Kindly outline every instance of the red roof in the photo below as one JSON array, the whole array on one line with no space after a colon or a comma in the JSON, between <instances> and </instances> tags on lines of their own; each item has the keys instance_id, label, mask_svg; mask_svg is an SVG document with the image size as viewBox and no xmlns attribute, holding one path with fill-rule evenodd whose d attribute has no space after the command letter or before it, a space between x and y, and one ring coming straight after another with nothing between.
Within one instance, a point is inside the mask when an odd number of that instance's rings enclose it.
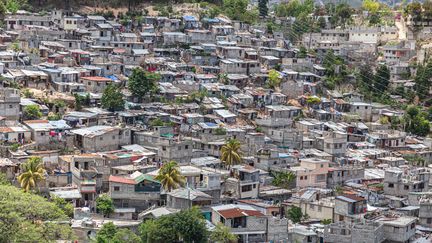
<instances>
[{"instance_id":1,"label":"red roof","mask_svg":"<svg viewBox=\"0 0 432 243\"><path fill-rule=\"evenodd\" d=\"M135 180L129 179L122 177L110 175L109 180L109 182L113 182L125 184L129 184L134 185L136 184Z\"/></svg>"},{"instance_id":2,"label":"red roof","mask_svg":"<svg viewBox=\"0 0 432 243\"><path fill-rule=\"evenodd\" d=\"M81 77L82 79L91 81L100 82L111 82L112 80L108 78L97 76L90 76L88 77Z\"/></svg>"},{"instance_id":3,"label":"red roof","mask_svg":"<svg viewBox=\"0 0 432 243\"><path fill-rule=\"evenodd\" d=\"M226 219L239 217L250 216L263 216L265 215L256 210L246 210L237 208L234 208L230 209L222 210L218 211L219 214Z\"/></svg>"},{"instance_id":4,"label":"red roof","mask_svg":"<svg viewBox=\"0 0 432 243\"><path fill-rule=\"evenodd\" d=\"M27 123L25 124L41 123L47 123L50 121L46 120L27 120L23 122Z\"/></svg>"}]
</instances>

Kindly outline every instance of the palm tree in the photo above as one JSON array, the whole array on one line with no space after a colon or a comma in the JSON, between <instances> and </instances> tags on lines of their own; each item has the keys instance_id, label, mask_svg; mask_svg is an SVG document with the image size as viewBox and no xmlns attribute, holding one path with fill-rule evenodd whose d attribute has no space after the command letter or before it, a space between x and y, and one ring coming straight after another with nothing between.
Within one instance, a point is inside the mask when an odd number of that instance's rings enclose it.
<instances>
[{"instance_id":1,"label":"palm tree","mask_svg":"<svg viewBox=\"0 0 432 243\"><path fill-rule=\"evenodd\" d=\"M292 185L296 178L296 176L293 172L289 171L291 172L273 172L274 180L273 178L272 184L275 186L281 187L285 189L289 189Z\"/></svg>"},{"instance_id":2,"label":"palm tree","mask_svg":"<svg viewBox=\"0 0 432 243\"><path fill-rule=\"evenodd\" d=\"M18 181L25 192L27 192L36 187L38 182L44 179L45 179L45 174L46 172L43 166L42 158L38 157L30 157L27 161L27 162L21 165L21 168L22 172L18 177Z\"/></svg>"},{"instance_id":3,"label":"palm tree","mask_svg":"<svg viewBox=\"0 0 432 243\"><path fill-rule=\"evenodd\" d=\"M158 174L155 179L160 181L164 189L169 192L173 189L176 189L185 184L185 178L181 175L179 169L178 170L178 165L175 161L171 161L162 166L159 171Z\"/></svg>"},{"instance_id":4,"label":"palm tree","mask_svg":"<svg viewBox=\"0 0 432 243\"><path fill-rule=\"evenodd\" d=\"M236 139L228 139L224 145L222 146L220 151L221 155L221 159L230 170L231 166L240 163L242 160L241 155L242 157L242 153L240 150L240 146L241 146L240 142Z\"/></svg>"}]
</instances>

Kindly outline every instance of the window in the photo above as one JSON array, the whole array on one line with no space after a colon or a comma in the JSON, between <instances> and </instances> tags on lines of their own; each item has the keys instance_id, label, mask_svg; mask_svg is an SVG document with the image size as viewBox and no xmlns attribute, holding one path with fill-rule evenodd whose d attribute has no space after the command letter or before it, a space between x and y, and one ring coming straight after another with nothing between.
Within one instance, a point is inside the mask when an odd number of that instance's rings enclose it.
<instances>
[{"instance_id":1,"label":"window","mask_svg":"<svg viewBox=\"0 0 432 243\"><path fill-rule=\"evenodd\" d=\"M256 184L253 184L253 188L255 189L256 188Z\"/></svg>"},{"instance_id":2,"label":"window","mask_svg":"<svg viewBox=\"0 0 432 243\"><path fill-rule=\"evenodd\" d=\"M307 180L307 176L305 176L304 179Z\"/></svg>"},{"instance_id":3,"label":"window","mask_svg":"<svg viewBox=\"0 0 432 243\"><path fill-rule=\"evenodd\" d=\"M41 132L40 135L43 136L45 135L45 132Z\"/></svg>"},{"instance_id":4,"label":"window","mask_svg":"<svg viewBox=\"0 0 432 243\"><path fill-rule=\"evenodd\" d=\"M244 187L243 185L241 191L243 192L247 192L252 191L252 185L245 185Z\"/></svg>"},{"instance_id":5,"label":"window","mask_svg":"<svg viewBox=\"0 0 432 243\"><path fill-rule=\"evenodd\" d=\"M300 176L300 180L303 180L303 176Z\"/></svg>"},{"instance_id":6,"label":"window","mask_svg":"<svg viewBox=\"0 0 432 243\"><path fill-rule=\"evenodd\" d=\"M114 186L114 191L120 191L120 187L118 186Z\"/></svg>"},{"instance_id":7,"label":"window","mask_svg":"<svg viewBox=\"0 0 432 243\"><path fill-rule=\"evenodd\" d=\"M432 224L432 218L427 218L427 224Z\"/></svg>"},{"instance_id":8,"label":"window","mask_svg":"<svg viewBox=\"0 0 432 243\"><path fill-rule=\"evenodd\" d=\"M181 146L178 146L178 150L181 150Z\"/></svg>"},{"instance_id":9,"label":"window","mask_svg":"<svg viewBox=\"0 0 432 243\"><path fill-rule=\"evenodd\" d=\"M393 183L389 183L388 186L390 188L394 188L394 184Z\"/></svg>"},{"instance_id":10,"label":"window","mask_svg":"<svg viewBox=\"0 0 432 243\"><path fill-rule=\"evenodd\" d=\"M113 140L117 138L116 137L114 134L112 137Z\"/></svg>"},{"instance_id":11,"label":"window","mask_svg":"<svg viewBox=\"0 0 432 243\"><path fill-rule=\"evenodd\" d=\"M104 139L101 137L99 137L99 140L102 141Z\"/></svg>"},{"instance_id":12,"label":"window","mask_svg":"<svg viewBox=\"0 0 432 243\"><path fill-rule=\"evenodd\" d=\"M404 190L409 190L409 186L408 185L404 185Z\"/></svg>"},{"instance_id":13,"label":"window","mask_svg":"<svg viewBox=\"0 0 432 243\"><path fill-rule=\"evenodd\" d=\"M162 150L165 151L166 151L166 147L164 146L162 146Z\"/></svg>"},{"instance_id":14,"label":"window","mask_svg":"<svg viewBox=\"0 0 432 243\"><path fill-rule=\"evenodd\" d=\"M311 210L314 210L314 205L312 204L310 204L309 207Z\"/></svg>"},{"instance_id":15,"label":"window","mask_svg":"<svg viewBox=\"0 0 432 243\"><path fill-rule=\"evenodd\" d=\"M185 149L188 149L190 147L187 145L185 145Z\"/></svg>"}]
</instances>

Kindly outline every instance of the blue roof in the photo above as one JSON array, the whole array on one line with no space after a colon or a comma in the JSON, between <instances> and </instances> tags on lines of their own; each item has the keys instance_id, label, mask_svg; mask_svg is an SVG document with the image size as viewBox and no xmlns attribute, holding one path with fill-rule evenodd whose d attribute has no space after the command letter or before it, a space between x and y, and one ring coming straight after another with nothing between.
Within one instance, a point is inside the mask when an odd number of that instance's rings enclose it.
<instances>
[{"instance_id":1,"label":"blue roof","mask_svg":"<svg viewBox=\"0 0 432 243\"><path fill-rule=\"evenodd\" d=\"M289 158L290 157L289 154L285 153L279 153L279 158Z\"/></svg>"},{"instance_id":2,"label":"blue roof","mask_svg":"<svg viewBox=\"0 0 432 243\"><path fill-rule=\"evenodd\" d=\"M183 19L186 21L197 21L196 17L194 16L186 15L182 17L184 18Z\"/></svg>"},{"instance_id":3,"label":"blue roof","mask_svg":"<svg viewBox=\"0 0 432 243\"><path fill-rule=\"evenodd\" d=\"M217 124L210 122L205 122L206 125L210 127L214 127L218 125Z\"/></svg>"},{"instance_id":4,"label":"blue roof","mask_svg":"<svg viewBox=\"0 0 432 243\"><path fill-rule=\"evenodd\" d=\"M114 75L110 75L105 77L115 81L120 80Z\"/></svg>"},{"instance_id":5,"label":"blue roof","mask_svg":"<svg viewBox=\"0 0 432 243\"><path fill-rule=\"evenodd\" d=\"M213 18L204 18L203 21L205 22L214 23L218 23L221 21L219 19Z\"/></svg>"}]
</instances>

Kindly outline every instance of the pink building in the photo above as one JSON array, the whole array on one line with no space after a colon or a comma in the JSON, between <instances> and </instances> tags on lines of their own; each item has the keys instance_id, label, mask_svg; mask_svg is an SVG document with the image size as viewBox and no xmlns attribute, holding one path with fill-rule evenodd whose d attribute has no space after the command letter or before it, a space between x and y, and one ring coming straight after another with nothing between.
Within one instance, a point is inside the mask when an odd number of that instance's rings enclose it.
<instances>
[{"instance_id":1,"label":"pink building","mask_svg":"<svg viewBox=\"0 0 432 243\"><path fill-rule=\"evenodd\" d=\"M296 184L297 188L315 187L326 188L327 184L327 175L329 168L329 161L316 158L307 158L300 161L300 166L292 167L289 169L296 174Z\"/></svg>"}]
</instances>

